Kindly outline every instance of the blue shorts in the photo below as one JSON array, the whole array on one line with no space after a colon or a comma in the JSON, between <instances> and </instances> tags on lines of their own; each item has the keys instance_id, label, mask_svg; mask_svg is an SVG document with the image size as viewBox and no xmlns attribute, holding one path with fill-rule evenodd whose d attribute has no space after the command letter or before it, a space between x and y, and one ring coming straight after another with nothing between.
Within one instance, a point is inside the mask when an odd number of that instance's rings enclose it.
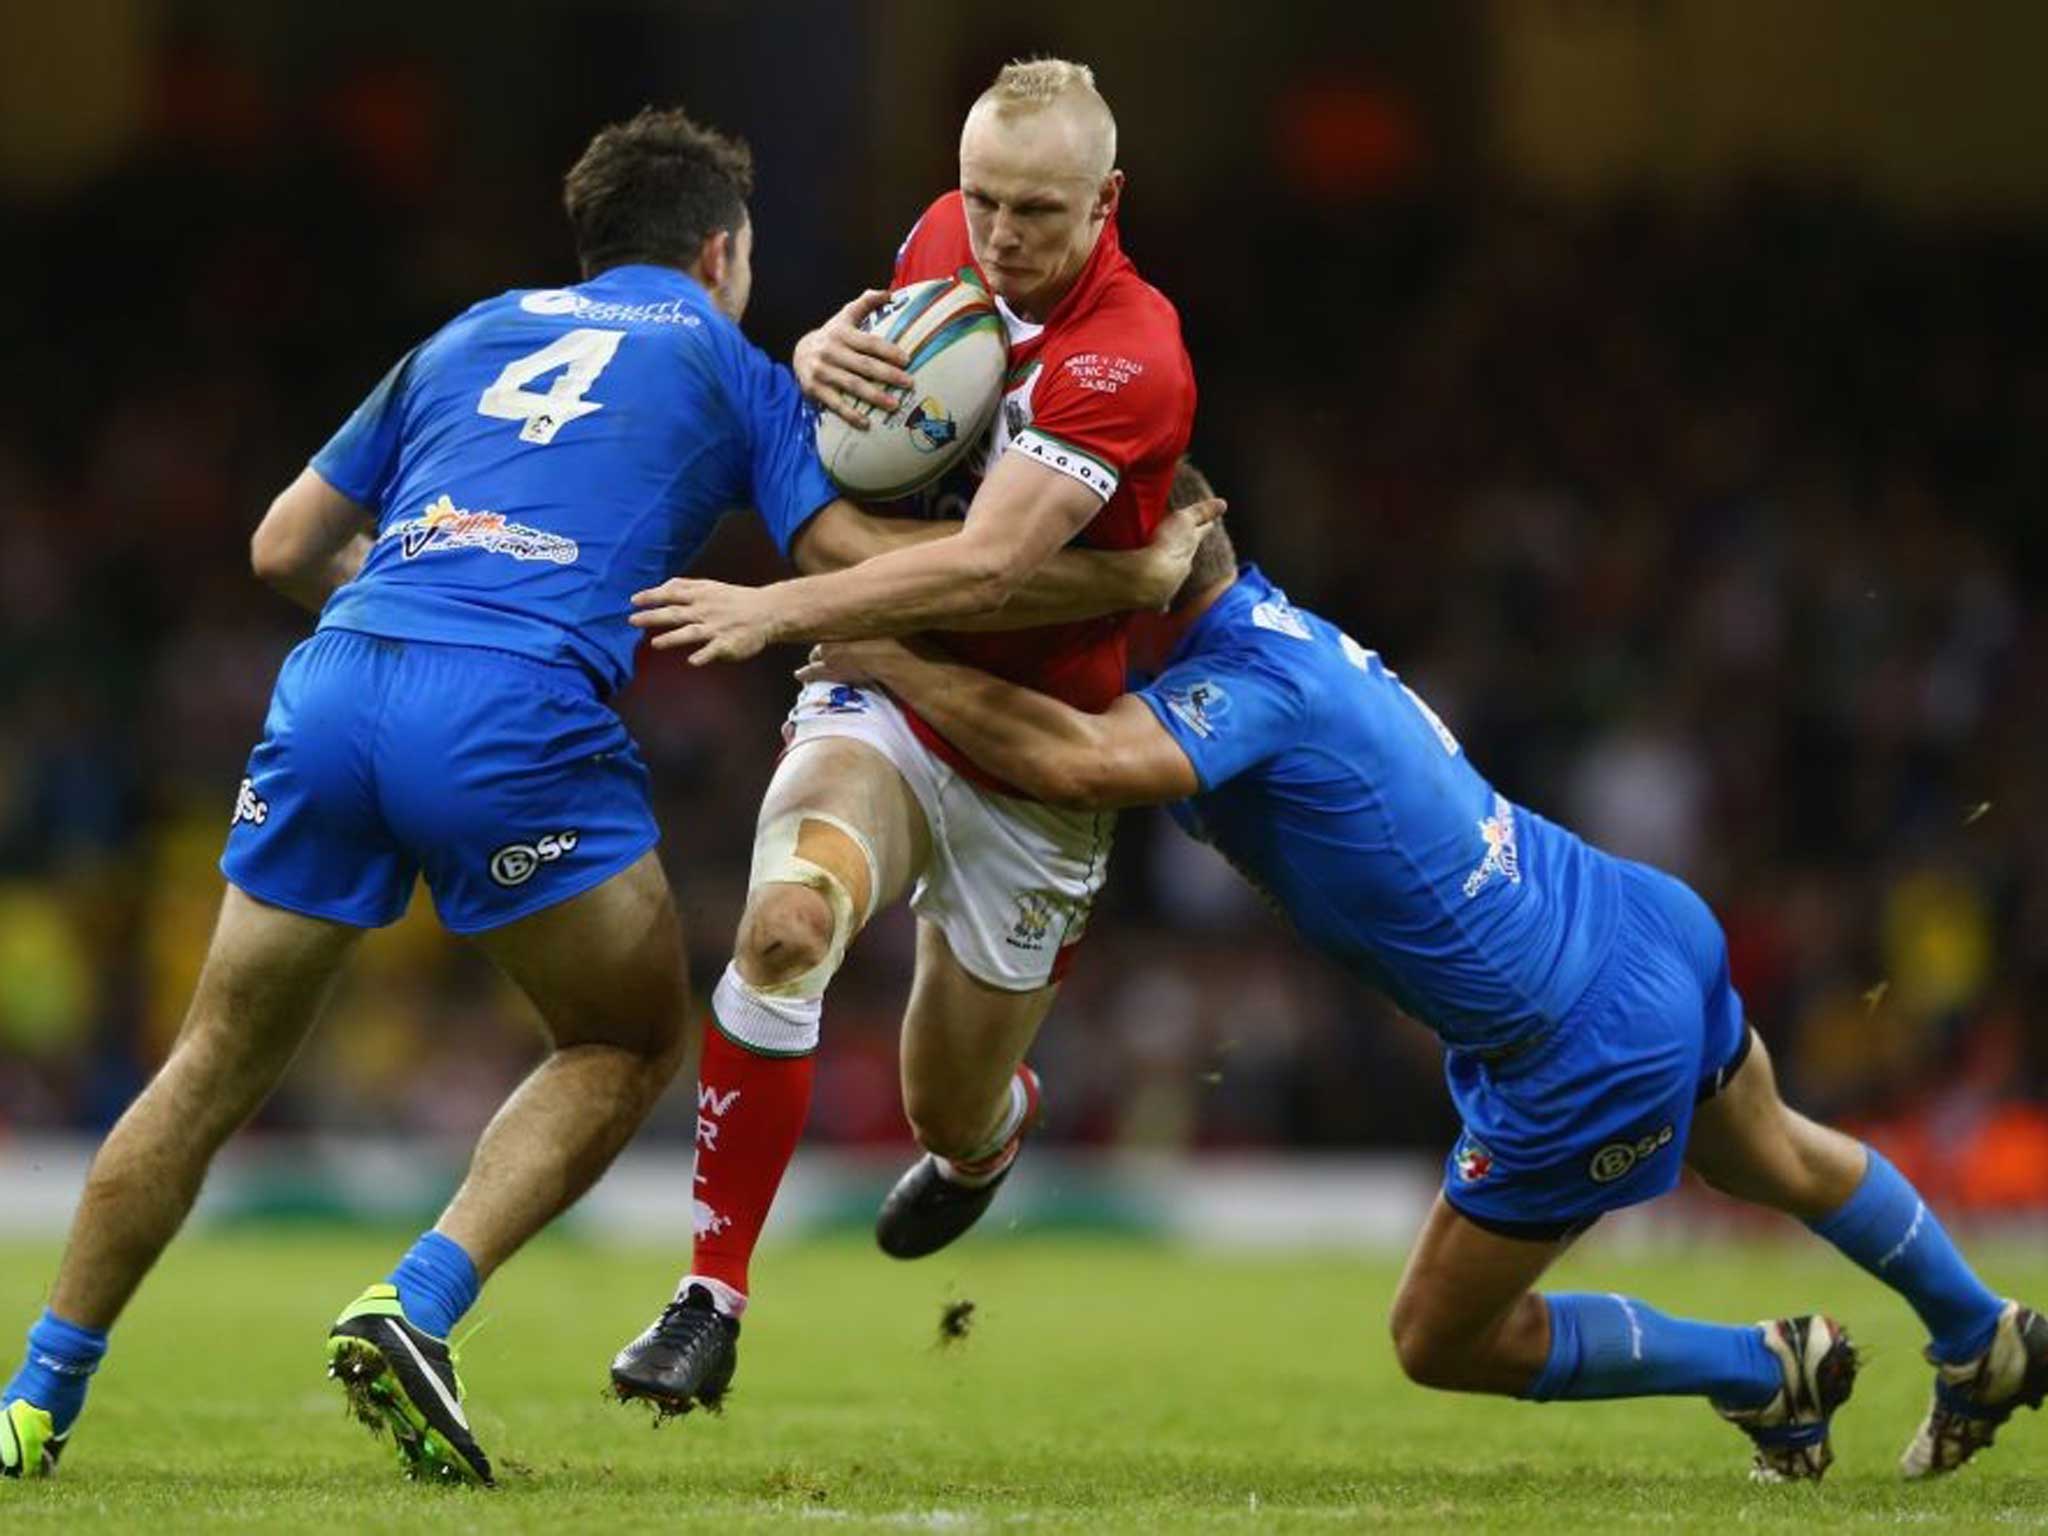
<instances>
[{"instance_id":1,"label":"blue shorts","mask_svg":"<svg viewBox=\"0 0 2048 1536\"><path fill-rule=\"evenodd\" d=\"M251 755L220 864L228 881L264 903L355 926L382 927L404 914L416 876L424 874L443 926L459 934L489 930L589 890L632 864L659 840L648 798L648 774L625 727L580 670L490 649L379 638L347 630L322 630L293 650L280 671L261 742Z\"/></svg>"},{"instance_id":2,"label":"blue shorts","mask_svg":"<svg viewBox=\"0 0 2048 1536\"><path fill-rule=\"evenodd\" d=\"M1556 1029L1516 1055L1450 1050L1445 1061L1450 1089L1465 1129L1446 1162L1444 1196L1453 1207L1480 1226L1513 1237L1547 1241L1582 1231L1607 1211L1652 1199L1677 1186L1695 1105L1723 1087L1747 1056L1750 1041L1739 998L1729 982L1725 936L1706 904L1683 883L1646 865L1624 863L1619 928L1608 958Z\"/></svg>"}]
</instances>

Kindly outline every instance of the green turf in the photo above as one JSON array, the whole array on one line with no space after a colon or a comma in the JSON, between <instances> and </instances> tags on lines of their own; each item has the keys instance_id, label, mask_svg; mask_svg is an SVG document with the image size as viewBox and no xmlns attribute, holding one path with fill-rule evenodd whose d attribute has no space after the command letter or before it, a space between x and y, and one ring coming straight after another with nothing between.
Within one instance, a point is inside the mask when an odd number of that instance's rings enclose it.
<instances>
[{"instance_id":1,"label":"green turf","mask_svg":"<svg viewBox=\"0 0 2048 1536\"><path fill-rule=\"evenodd\" d=\"M1886 1292L1813 1247L1793 1245L1625 1262L1589 1252L1560 1276L1567 1286L1628 1289L1671 1308L1734 1321L1825 1304L1863 1339L1870 1363L1836 1434L1840 1460L1824 1487L1752 1488L1743 1478L1747 1445L1696 1402L1538 1406L1428 1394L1398 1379L1383 1332L1395 1267L1339 1257L1226 1258L1105 1242L992 1240L907 1267L851 1242L773 1251L759 1266L737 1390L723 1419L696 1417L660 1430L599 1398L609 1354L648 1320L674 1279L669 1256L543 1242L493 1282L464 1361L476 1431L504 1474L497 1494L408 1487L397 1480L389 1448L343 1418L340 1392L319 1376L326 1322L402 1248L402 1237L282 1231L195 1239L175 1248L122 1325L59 1480L0 1486L0 1530L299 1531L851 1531L937 1529L998 1532L1445 1530L2003 1530L2048 1525L2048 1416L2023 1415L1981 1465L1938 1486L1903 1486L1891 1468L1928 1389L1912 1316ZM51 1249L0 1246L0 1328L27 1324L46 1280ZM2048 1298L2048 1254L2006 1249L1985 1264L1994 1285ZM941 1309L965 1298L977 1303L970 1337L939 1346Z\"/></svg>"}]
</instances>

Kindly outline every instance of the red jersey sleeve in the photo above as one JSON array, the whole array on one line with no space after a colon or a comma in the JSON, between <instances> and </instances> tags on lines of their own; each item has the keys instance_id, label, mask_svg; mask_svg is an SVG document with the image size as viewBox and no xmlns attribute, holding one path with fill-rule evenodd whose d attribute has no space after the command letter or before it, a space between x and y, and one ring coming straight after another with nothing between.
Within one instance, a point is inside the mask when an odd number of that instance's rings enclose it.
<instances>
[{"instance_id":1,"label":"red jersey sleeve","mask_svg":"<svg viewBox=\"0 0 2048 1536\"><path fill-rule=\"evenodd\" d=\"M954 275L961 267L974 265L971 245L967 237L961 192L954 190L938 197L924 212L897 250L892 276L891 289L900 288L914 282Z\"/></svg>"},{"instance_id":2,"label":"red jersey sleeve","mask_svg":"<svg viewBox=\"0 0 2048 1536\"><path fill-rule=\"evenodd\" d=\"M1076 337L1072 347L1047 357L1033 393L1031 422L1011 440L1010 449L1078 480L1108 502L1131 470L1162 458L1170 464L1186 446L1193 412L1193 380L1176 324L1134 328L1121 323L1083 328L1103 340L1098 350L1087 334Z\"/></svg>"}]
</instances>

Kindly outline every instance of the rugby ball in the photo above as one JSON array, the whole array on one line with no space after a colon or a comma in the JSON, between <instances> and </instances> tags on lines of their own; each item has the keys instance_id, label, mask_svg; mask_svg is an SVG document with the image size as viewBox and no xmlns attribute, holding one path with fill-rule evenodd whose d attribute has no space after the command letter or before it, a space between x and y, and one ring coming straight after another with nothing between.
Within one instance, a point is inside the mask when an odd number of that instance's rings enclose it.
<instances>
[{"instance_id":1,"label":"rugby ball","mask_svg":"<svg viewBox=\"0 0 2048 1536\"><path fill-rule=\"evenodd\" d=\"M969 269L953 277L918 282L897 290L863 322L863 329L879 332L909 355L908 371L917 382L888 413L864 403L857 408L867 417L867 430L856 429L831 411L819 411L816 430L817 450L829 475L847 496L874 502L908 496L945 474L984 435L998 406L1007 359L1006 331L991 298Z\"/></svg>"}]
</instances>

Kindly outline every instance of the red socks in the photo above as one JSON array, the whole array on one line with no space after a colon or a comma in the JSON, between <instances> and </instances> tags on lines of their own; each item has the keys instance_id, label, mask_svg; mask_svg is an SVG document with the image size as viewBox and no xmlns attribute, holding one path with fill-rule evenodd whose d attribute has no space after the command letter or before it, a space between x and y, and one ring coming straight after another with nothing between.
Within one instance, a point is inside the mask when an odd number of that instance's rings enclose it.
<instances>
[{"instance_id":1,"label":"red socks","mask_svg":"<svg viewBox=\"0 0 2048 1536\"><path fill-rule=\"evenodd\" d=\"M714 1280L737 1295L720 1295L728 1311L738 1311L748 1288L748 1263L802 1133L811 1100L819 1003L762 997L729 967L713 994L715 1022L706 1037L699 1078L693 1211L695 1238L690 1278Z\"/></svg>"}]
</instances>

